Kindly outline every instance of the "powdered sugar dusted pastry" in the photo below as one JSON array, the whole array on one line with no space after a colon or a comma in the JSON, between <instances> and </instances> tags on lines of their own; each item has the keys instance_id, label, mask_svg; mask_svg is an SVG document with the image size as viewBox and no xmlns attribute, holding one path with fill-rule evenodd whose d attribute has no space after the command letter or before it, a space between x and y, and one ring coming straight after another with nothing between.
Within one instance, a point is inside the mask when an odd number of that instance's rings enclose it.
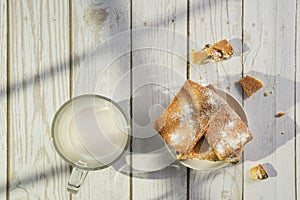
<instances>
[{"instance_id":1,"label":"powdered sugar dusted pastry","mask_svg":"<svg viewBox=\"0 0 300 200\"><path fill-rule=\"evenodd\" d=\"M226 104L226 101L220 97L215 93L211 90L196 83L188 79L183 86L160 117L154 122L154 129L165 139L166 143L172 146L178 153L178 159L182 159L181 155L182 156L193 149L193 148L205 132L207 128L210 121L217 112L222 106Z\"/></svg>"},{"instance_id":2,"label":"powdered sugar dusted pastry","mask_svg":"<svg viewBox=\"0 0 300 200\"><path fill-rule=\"evenodd\" d=\"M194 159L194 158L202 160L214 161L218 161L219 159L210 146L205 138L206 137L201 137L199 141L197 143L192 150L184 154L179 155L178 158L179 159L183 160L184 159Z\"/></svg>"},{"instance_id":3,"label":"powdered sugar dusted pastry","mask_svg":"<svg viewBox=\"0 0 300 200\"><path fill-rule=\"evenodd\" d=\"M244 145L251 140L253 136L247 126L240 118L237 114L229 105L225 105L219 110L217 114L211 122L206 132L205 136L209 144L220 160L225 160L226 162L230 162L234 163L239 161Z\"/></svg>"}]
</instances>

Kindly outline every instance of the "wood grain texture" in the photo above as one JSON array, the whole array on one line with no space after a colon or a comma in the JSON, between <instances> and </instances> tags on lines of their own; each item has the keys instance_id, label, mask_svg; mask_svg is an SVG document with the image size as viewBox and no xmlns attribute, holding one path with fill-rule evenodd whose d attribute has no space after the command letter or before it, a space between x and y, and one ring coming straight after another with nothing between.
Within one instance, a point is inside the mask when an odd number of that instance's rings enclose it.
<instances>
[{"instance_id":1,"label":"wood grain texture","mask_svg":"<svg viewBox=\"0 0 300 200\"><path fill-rule=\"evenodd\" d=\"M295 198L300 199L300 193L298 189L300 185L300 91L300 58L298 55L300 51L300 11L299 0L297 3L297 12L296 17L297 15L296 28L297 26L296 33L296 52L295 56L296 66L296 74L295 79L296 77L295 83L296 89L295 87L296 99L294 110L296 119L295 127L296 126L295 132L296 142L295 140L296 159L295 164L297 168L296 169L296 178L297 176L296 185L296 192L297 197Z\"/></svg>"},{"instance_id":2,"label":"wood grain texture","mask_svg":"<svg viewBox=\"0 0 300 200\"><path fill-rule=\"evenodd\" d=\"M50 126L52 118L60 105L69 98L69 37L68 33L69 22L68 3L65 1L29 1L10 1L9 12L9 30L10 34L9 59L9 73L10 81L8 86L10 90L9 114L10 118L9 135L10 175L9 195L10 199L66 199L70 196L66 191L66 185L68 169L65 163L59 158L54 149L51 142Z\"/></svg>"},{"instance_id":3,"label":"wood grain texture","mask_svg":"<svg viewBox=\"0 0 300 200\"><path fill-rule=\"evenodd\" d=\"M0 199L6 199L7 175L7 169L8 165L7 160L7 90L6 85L7 87L7 6L6 1L1 1L0 4L0 106L1 104L0 111L0 161L1 159L0 166L1 175L0 178Z\"/></svg>"},{"instance_id":4,"label":"wood grain texture","mask_svg":"<svg viewBox=\"0 0 300 200\"><path fill-rule=\"evenodd\" d=\"M231 1L189 0L189 25L187 21L187 2L178 0L155 1L143 0L75 0L67 1L49 0L41 1L25 0L23 1L0 1L0 183L0 199L52 199L215 199L300 199L300 192L296 190L300 184L300 56L300 22L299 18L300 8L298 0L282 1L278 0L254 1L237 0ZM211 83L235 96L240 102L244 102L249 122L254 138L246 147L243 161L237 165L210 172L202 172L190 170L187 177L187 169L176 162L157 172L137 173L135 169L151 167L158 162L151 162L145 153L160 146L160 141L145 138L139 134L149 133L152 122L164 108L187 77L186 60L188 50L202 48L205 44L215 42L224 38L228 39L234 46L236 53L230 60L219 63L211 63L204 66L190 66L189 78L200 83ZM132 111L133 129L132 179L129 175L130 167L122 160L112 167L89 174L78 195L70 195L65 188L70 173L69 168L58 156L50 141L50 123L56 111L71 95L76 96L82 93L97 93L111 98L119 103L129 118ZM264 87L248 99L243 99L241 88L235 83L243 74L255 76L264 82ZM263 181L252 181L249 177L249 169L258 163L263 164L269 174L269 178ZM87 80L78 88L78 80L84 66L88 66L82 80ZM274 118L275 114L280 111L287 113L282 118ZM136 31L134 30L154 26L154 30ZM142 153L142 160L134 159L135 153ZM187 31L190 37L188 49L185 40ZM102 65L100 54L104 56L107 65ZM158 27L178 32L170 34ZM96 50L96 54L88 61L89 55ZM242 36L245 43L242 49L241 40ZM129 58L132 47L132 64ZM7 44L7 30L9 34L9 44ZM269 93L268 97L263 96L264 91ZM132 110L129 105L132 94ZM132 22L132 32L128 32ZM105 48L96 49L99 45ZM7 97L7 86L10 93Z\"/></svg>"},{"instance_id":5,"label":"wood grain texture","mask_svg":"<svg viewBox=\"0 0 300 200\"><path fill-rule=\"evenodd\" d=\"M73 62L72 66L73 72L72 83L73 97L81 94L90 93L94 93L106 96L117 102L123 101L122 108L127 115L129 113L130 85L130 26L130 0L124 0L109 1L103 0L97 1L89 0L77 0L72 2L71 8L72 12L72 56ZM72 199L130 199L130 183L129 170L122 170L126 173L119 172L119 167L112 166L103 170L90 172L78 195L72 195ZM124 163L120 162L121 168ZM79 81L82 84L78 85Z\"/></svg>"},{"instance_id":6,"label":"wood grain texture","mask_svg":"<svg viewBox=\"0 0 300 200\"><path fill-rule=\"evenodd\" d=\"M132 55L132 92L133 97L132 114L133 127L132 168L137 170L149 167L141 178L137 172L133 170L132 188L133 199L185 199L187 194L186 175L186 168L181 166L172 166L165 168L161 168L166 166L164 162L168 159L169 153L165 148L162 138L151 128L154 121L161 113L174 96L174 95L183 84L186 78L186 50L187 40L186 36L187 24L187 1L164 1L132 0L132 25L133 29L132 38L132 46L133 50ZM143 155L143 160L136 159L138 155ZM158 171L148 172L158 168ZM157 163L157 168L153 165ZM143 28L149 28L144 31ZM143 31L135 31L139 29Z\"/></svg>"},{"instance_id":7,"label":"wood grain texture","mask_svg":"<svg viewBox=\"0 0 300 200\"><path fill-rule=\"evenodd\" d=\"M208 84L212 84L216 87L228 92L242 103L242 94L239 86L234 83L242 77L242 18L242 1L213 1L205 0L201 1L191 0L190 7L190 51L193 49L199 50L207 44L212 44L226 38L234 47L235 53L231 59L217 63L209 63L201 66L191 65L190 70L190 78L200 83ZM234 166L230 166L216 171L206 172L191 170L190 175L190 199L242 199L243 189L243 159L239 164Z\"/></svg>"},{"instance_id":8,"label":"wood grain texture","mask_svg":"<svg viewBox=\"0 0 300 200\"><path fill-rule=\"evenodd\" d=\"M245 1L244 10L244 38L250 49L244 56L245 74L254 76L260 79L264 82L264 87L250 98L245 101L245 107L249 117L250 127L253 131L254 139L249 145L249 151L245 152L245 158L247 161L245 165L245 182L244 199L295 199L295 153L294 142L295 138L294 133L295 127L294 120L294 103L295 49L295 27L296 1L283 2L279 1L250 1L252 2ZM250 180L248 170L255 165L260 163L263 164L269 173L270 178L265 181L257 182ZM282 118L274 118L275 114L280 111L287 112ZM262 96L265 91L269 91L270 95L266 97ZM289 17L285 16L288 12Z\"/></svg>"}]
</instances>

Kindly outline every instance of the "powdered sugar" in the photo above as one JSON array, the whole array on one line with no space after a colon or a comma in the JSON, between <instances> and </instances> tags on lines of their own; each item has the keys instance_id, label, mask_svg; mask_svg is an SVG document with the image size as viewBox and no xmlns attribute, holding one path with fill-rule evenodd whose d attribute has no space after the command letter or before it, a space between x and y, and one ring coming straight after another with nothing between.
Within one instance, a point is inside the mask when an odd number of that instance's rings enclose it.
<instances>
[{"instance_id":1,"label":"powdered sugar","mask_svg":"<svg viewBox=\"0 0 300 200\"><path fill-rule=\"evenodd\" d=\"M214 92L209 89L208 89L204 92L204 96L206 96L208 101L208 104L213 108L218 108L225 104L225 101Z\"/></svg>"},{"instance_id":2,"label":"powdered sugar","mask_svg":"<svg viewBox=\"0 0 300 200\"><path fill-rule=\"evenodd\" d=\"M228 121L225 126L225 128L226 128L230 129L234 127L235 124L234 121Z\"/></svg>"},{"instance_id":3,"label":"powdered sugar","mask_svg":"<svg viewBox=\"0 0 300 200\"><path fill-rule=\"evenodd\" d=\"M185 123L192 122L192 116L194 112L193 108L190 105L186 104L181 107L181 112L177 112L173 113L172 117L174 121L175 120L178 119L182 122Z\"/></svg>"},{"instance_id":4,"label":"powdered sugar","mask_svg":"<svg viewBox=\"0 0 300 200\"><path fill-rule=\"evenodd\" d=\"M188 122L190 122L194 111L192 107L190 105L186 104L182 107L182 113L181 117L183 121Z\"/></svg>"},{"instance_id":5,"label":"powdered sugar","mask_svg":"<svg viewBox=\"0 0 300 200\"><path fill-rule=\"evenodd\" d=\"M221 131L220 134L220 136L224 138L225 137L227 136L227 132L223 131Z\"/></svg>"},{"instance_id":6,"label":"powdered sugar","mask_svg":"<svg viewBox=\"0 0 300 200\"><path fill-rule=\"evenodd\" d=\"M176 128L176 132L170 134L170 142L174 145L179 145L183 143L187 143L187 146L194 141L196 137L197 127L197 119L196 114L192 106L188 104L184 103L186 104L181 105L181 111L177 112L172 115L173 120L179 120L178 127Z\"/></svg>"},{"instance_id":7,"label":"powdered sugar","mask_svg":"<svg viewBox=\"0 0 300 200\"><path fill-rule=\"evenodd\" d=\"M222 136L224 139L220 141L220 143L216 146L221 145L222 147L223 148L227 148L225 147L236 149L240 148L242 144L243 145L246 142L249 136L249 134L245 132L244 132L240 134L235 138L231 138L229 137L225 138ZM220 132L221 136L223 134L224 136L224 131Z\"/></svg>"},{"instance_id":8,"label":"powdered sugar","mask_svg":"<svg viewBox=\"0 0 300 200\"><path fill-rule=\"evenodd\" d=\"M171 143L175 145L177 145L181 143L185 138L184 135L183 135L179 133L172 133L170 137Z\"/></svg>"},{"instance_id":9,"label":"powdered sugar","mask_svg":"<svg viewBox=\"0 0 300 200\"><path fill-rule=\"evenodd\" d=\"M220 97L215 93L209 89L206 89L203 93L204 98L205 96L205 101L203 102L204 106L205 104L204 109L201 110L201 117L207 118L208 117L213 117L212 115L216 114L217 109L218 109L227 103Z\"/></svg>"},{"instance_id":10,"label":"powdered sugar","mask_svg":"<svg viewBox=\"0 0 300 200\"><path fill-rule=\"evenodd\" d=\"M183 113L185 113L189 114L193 112L194 112L194 111L189 104L185 104L184 106L183 104L182 110L183 108Z\"/></svg>"},{"instance_id":11,"label":"powdered sugar","mask_svg":"<svg viewBox=\"0 0 300 200\"><path fill-rule=\"evenodd\" d=\"M248 140L249 134L245 132L243 132L243 133L239 135L239 140L243 143L244 143Z\"/></svg>"},{"instance_id":12,"label":"powdered sugar","mask_svg":"<svg viewBox=\"0 0 300 200\"><path fill-rule=\"evenodd\" d=\"M218 153L220 154L224 154L225 152L224 146L224 142L222 140L221 143L217 144L215 148Z\"/></svg>"}]
</instances>

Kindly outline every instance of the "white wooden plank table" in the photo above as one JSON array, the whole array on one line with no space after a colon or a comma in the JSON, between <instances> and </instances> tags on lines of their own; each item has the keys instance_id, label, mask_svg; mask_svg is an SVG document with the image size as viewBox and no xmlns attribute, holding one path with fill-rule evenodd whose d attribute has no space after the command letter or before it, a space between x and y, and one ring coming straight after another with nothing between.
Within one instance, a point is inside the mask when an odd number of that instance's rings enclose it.
<instances>
[{"instance_id":1,"label":"white wooden plank table","mask_svg":"<svg viewBox=\"0 0 300 200\"><path fill-rule=\"evenodd\" d=\"M300 169L300 105L299 101L300 75L300 39L299 0L284 1L276 0L259 1L230 0L222 1L200 0L168 0L158 1L136 0L70 0L20 1L0 0L0 178L0 199L197 199L299 199ZM253 140L246 146L242 160L237 165L207 172L189 169L176 162L156 171L144 173L136 173L135 169L140 167L140 161L134 156L147 149L140 145L142 128L151 125L153 107L173 96L166 93L156 93L157 84L162 84L173 93L187 78L200 82L209 82L219 88L226 90L243 104L248 116L249 126L254 136ZM50 125L55 112L68 99L87 92L91 92L107 96L119 102L127 116L131 118L133 140L128 157L132 168L110 167L100 171L91 172L77 195L69 194L66 189L66 183L70 175L71 167L61 160L51 144ZM236 53L231 59L218 63L210 63L203 66L191 66L187 59L191 50L225 38L230 40L234 46ZM247 100L239 87L235 82L245 75L252 75L261 79L264 83L264 87ZM262 181L252 181L249 177L249 169L256 164L263 164L269 173L269 178ZM112 61L105 66L97 65L97 59L87 62L91 53L98 50L100 55L108 55L105 59ZM280 118L275 118L275 114L282 110L287 114ZM77 83L79 79L85 81L79 90ZM83 67L87 68L85 76L81 79ZM142 143L148 145L148 150L158 144ZM268 97L263 96L264 91L269 93Z\"/></svg>"}]
</instances>

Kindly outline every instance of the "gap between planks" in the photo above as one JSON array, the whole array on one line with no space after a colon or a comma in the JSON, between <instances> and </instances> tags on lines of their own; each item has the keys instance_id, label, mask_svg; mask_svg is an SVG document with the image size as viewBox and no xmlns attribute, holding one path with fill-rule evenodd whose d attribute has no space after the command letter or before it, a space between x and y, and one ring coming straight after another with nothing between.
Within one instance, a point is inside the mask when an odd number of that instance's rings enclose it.
<instances>
[{"instance_id":1,"label":"gap between planks","mask_svg":"<svg viewBox=\"0 0 300 200\"><path fill-rule=\"evenodd\" d=\"M6 170L6 199L9 199L10 197L10 157L11 157L9 149L10 149L10 142L9 138L10 134L10 111L9 113L10 107L10 60L10 23L9 25L10 17L10 0L7 0L6 3L6 15L7 13L6 19L7 17L6 26L7 37L6 46L7 46L6 51L6 66L7 70L6 75L7 80L6 85L6 94L7 108L6 106L7 112L6 116L7 124L7 132L6 136L7 146L6 153L7 151Z\"/></svg>"},{"instance_id":2,"label":"gap between planks","mask_svg":"<svg viewBox=\"0 0 300 200\"><path fill-rule=\"evenodd\" d=\"M190 52L190 0L187 0L187 32L186 31L187 37L187 55L186 72L186 79L190 79L190 64L189 59L190 55L189 50ZM186 185L187 183L186 198L188 200L190 199L190 170L191 169L187 168Z\"/></svg>"}]
</instances>

